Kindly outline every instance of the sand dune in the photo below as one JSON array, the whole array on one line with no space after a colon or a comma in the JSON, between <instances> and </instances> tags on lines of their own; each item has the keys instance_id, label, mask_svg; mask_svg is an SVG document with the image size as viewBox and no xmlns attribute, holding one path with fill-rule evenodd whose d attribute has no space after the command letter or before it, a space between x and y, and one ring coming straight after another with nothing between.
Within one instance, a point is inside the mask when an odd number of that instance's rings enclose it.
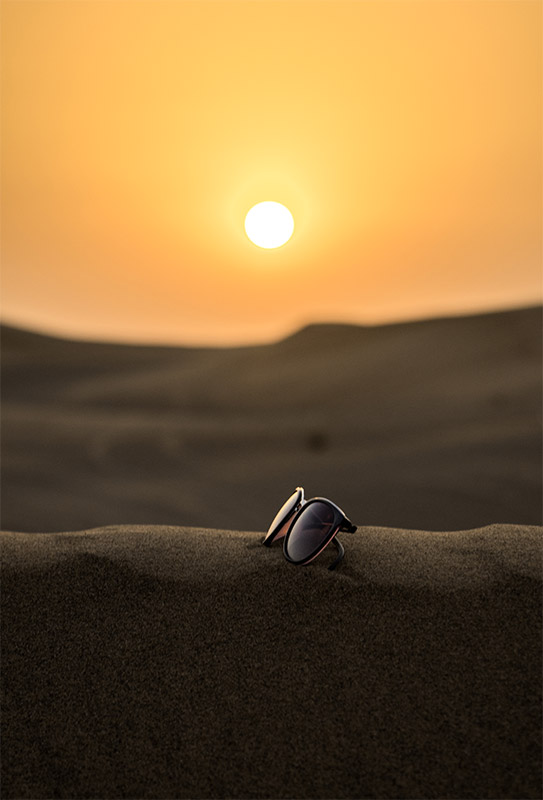
<instances>
[{"instance_id":1,"label":"sand dune","mask_svg":"<svg viewBox=\"0 0 543 800\"><path fill-rule=\"evenodd\" d=\"M270 346L224 349L133 347L65 341L8 328L3 329L3 511L2 558L2 795L7 798L541 798L541 400L541 308L367 329L354 326L312 326ZM301 482L309 493L334 498L361 528L343 539L347 556L335 573L326 569L333 555L326 552L306 569L285 562L280 547L262 548L260 541L280 502Z\"/></svg>"},{"instance_id":2,"label":"sand dune","mask_svg":"<svg viewBox=\"0 0 543 800\"><path fill-rule=\"evenodd\" d=\"M280 547L262 548L261 533L150 526L113 526L74 534L2 534L2 611L3 677L2 796L8 798L174 798L541 798L541 528L497 525L463 532L437 533L366 527L344 539L347 557L335 573L326 569L333 555L325 552L310 567L293 567L284 560Z\"/></svg>"},{"instance_id":3,"label":"sand dune","mask_svg":"<svg viewBox=\"0 0 543 800\"><path fill-rule=\"evenodd\" d=\"M312 325L283 341L267 346L224 349L143 347L65 341L4 327L2 339L3 527L22 531L72 530L108 524L178 524L254 530L265 528L283 499L301 482L309 495L320 494L336 500L357 523L435 530L471 528L492 523L541 524L541 308L533 308L461 318L434 320L369 328L345 325Z\"/></svg>"}]
</instances>

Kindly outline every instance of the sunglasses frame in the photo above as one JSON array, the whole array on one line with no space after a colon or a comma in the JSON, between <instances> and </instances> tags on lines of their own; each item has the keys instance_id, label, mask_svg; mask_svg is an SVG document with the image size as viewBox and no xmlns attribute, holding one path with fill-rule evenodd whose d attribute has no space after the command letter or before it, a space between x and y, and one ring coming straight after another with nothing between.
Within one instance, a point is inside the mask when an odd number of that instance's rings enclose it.
<instances>
[{"instance_id":1,"label":"sunglasses frame","mask_svg":"<svg viewBox=\"0 0 543 800\"><path fill-rule=\"evenodd\" d=\"M262 542L264 546L269 547L277 540L286 536L287 531L281 536L277 536L288 521L289 527L294 517L306 504L305 495L303 487L297 486L293 493L294 494L298 493L298 496L294 505L289 514L282 517L273 530L269 531Z\"/></svg>"},{"instance_id":2,"label":"sunglasses frame","mask_svg":"<svg viewBox=\"0 0 543 800\"><path fill-rule=\"evenodd\" d=\"M340 507L326 498L320 497L315 497L303 503L294 516L291 521L283 542L283 552L286 559L294 565L302 566L308 564L316 558L328 545L332 541L340 553L329 569L334 569L344 556L344 550L340 542L335 538L340 531L345 532L353 533L358 529L345 514ZM300 560L296 560L290 557L287 551L290 536L295 524L301 516L309 507L316 502L323 503L333 510L336 516L335 523L331 533L318 548L307 557Z\"/></svg>"}]
</instances>

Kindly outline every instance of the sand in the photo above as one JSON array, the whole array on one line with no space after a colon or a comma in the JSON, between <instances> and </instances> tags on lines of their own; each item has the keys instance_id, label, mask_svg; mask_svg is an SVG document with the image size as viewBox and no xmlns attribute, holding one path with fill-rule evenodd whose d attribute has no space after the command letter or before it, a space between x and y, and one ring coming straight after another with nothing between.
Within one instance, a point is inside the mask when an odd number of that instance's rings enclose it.
<instances>
[{"instance_id":1,"label":"sand","mask_svg":"<svg viewBox=\"0 0 543 800\"><path fill-rule=\"evenodd\" d=\"M542 524L542 310L537 307L490 314L371 327L344 325L311 325L285 340L266 346L234 348L141 347L65 341L4 327L2 335L2 528L23 531L69 531L114 524L168 524L243 530L263 530L295 486L303 484L308 496L325 495L338 503L357 524L426 530L465 530L493 523Z\"/></svg>"},{"instance_id":2,"label":"sand","mask_svg":"<svg viewBox=\"0 0 543 800\"><path fill-rule=\"evenodd\" d=\"M310 325L287 339L266 346L231 348L144 347L69 341L2 327L2 779L2 798L542 798L541 772L542 308L527 308L488 314L383 326ZM335 573L326 569L336 552L326 553L305 569L287 564L279 547L265 549L259 542L277 509L297 485L337 502L360 529L342 537L347 556Z\"/></svg>"},{"instance_id":3,"label":"sand","mask_svg":"<svg viewBox=\"0 0 543 800\"><path fill-rule=\"evenodd\" d=\"M2 533L2 797L16 798L541 798L541 580L542 528L530 526L496 525L462 532L430 532L364 526L354 535L343 534L346 557L336 572L328 571L332 547L306 568L287 564L279 547L261 547L262 533L165 526L114 526L71 533Z\"/></svg>"}]
</instances>

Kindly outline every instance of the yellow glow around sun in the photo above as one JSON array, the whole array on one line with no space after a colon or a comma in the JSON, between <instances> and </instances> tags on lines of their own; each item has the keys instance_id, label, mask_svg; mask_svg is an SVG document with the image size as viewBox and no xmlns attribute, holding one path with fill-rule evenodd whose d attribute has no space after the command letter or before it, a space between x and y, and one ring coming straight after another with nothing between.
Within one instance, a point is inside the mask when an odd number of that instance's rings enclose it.
<instances>
[{"instance_id":1,"label":"yellow glow around sun","mask_svg":"<svg viewBox=\"0 0 543 800\"><path fill-rule=\"evenodd\" d=\"M294 222L291 212L282 204L272 201L264 201L253 206L247 214L245 220L245 229L248 237L253 243L262 248L270 249L279 247L286 243L291 237L294 229Z\"/></svg>"}]
</instances>

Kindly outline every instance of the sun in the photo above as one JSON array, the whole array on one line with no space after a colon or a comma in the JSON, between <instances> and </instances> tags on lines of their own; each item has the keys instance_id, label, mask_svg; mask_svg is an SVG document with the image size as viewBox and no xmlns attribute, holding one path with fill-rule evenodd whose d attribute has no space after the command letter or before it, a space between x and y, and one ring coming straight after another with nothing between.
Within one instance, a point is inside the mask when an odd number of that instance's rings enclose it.
<instances>
[{"instance_id":1,"label":"sun","mask_svg":"<svg viewBox=\"0 0 543 800\"><path fill-rule=\"evenodd\" d=\"M250 209L245 218L245 230L249 239L257 246L267 249L277 248L283 245L291 238L294 228L294 221L291 213L283 204L273 201L265 201L257 204Z\"/></svg>"}]
</instances>

